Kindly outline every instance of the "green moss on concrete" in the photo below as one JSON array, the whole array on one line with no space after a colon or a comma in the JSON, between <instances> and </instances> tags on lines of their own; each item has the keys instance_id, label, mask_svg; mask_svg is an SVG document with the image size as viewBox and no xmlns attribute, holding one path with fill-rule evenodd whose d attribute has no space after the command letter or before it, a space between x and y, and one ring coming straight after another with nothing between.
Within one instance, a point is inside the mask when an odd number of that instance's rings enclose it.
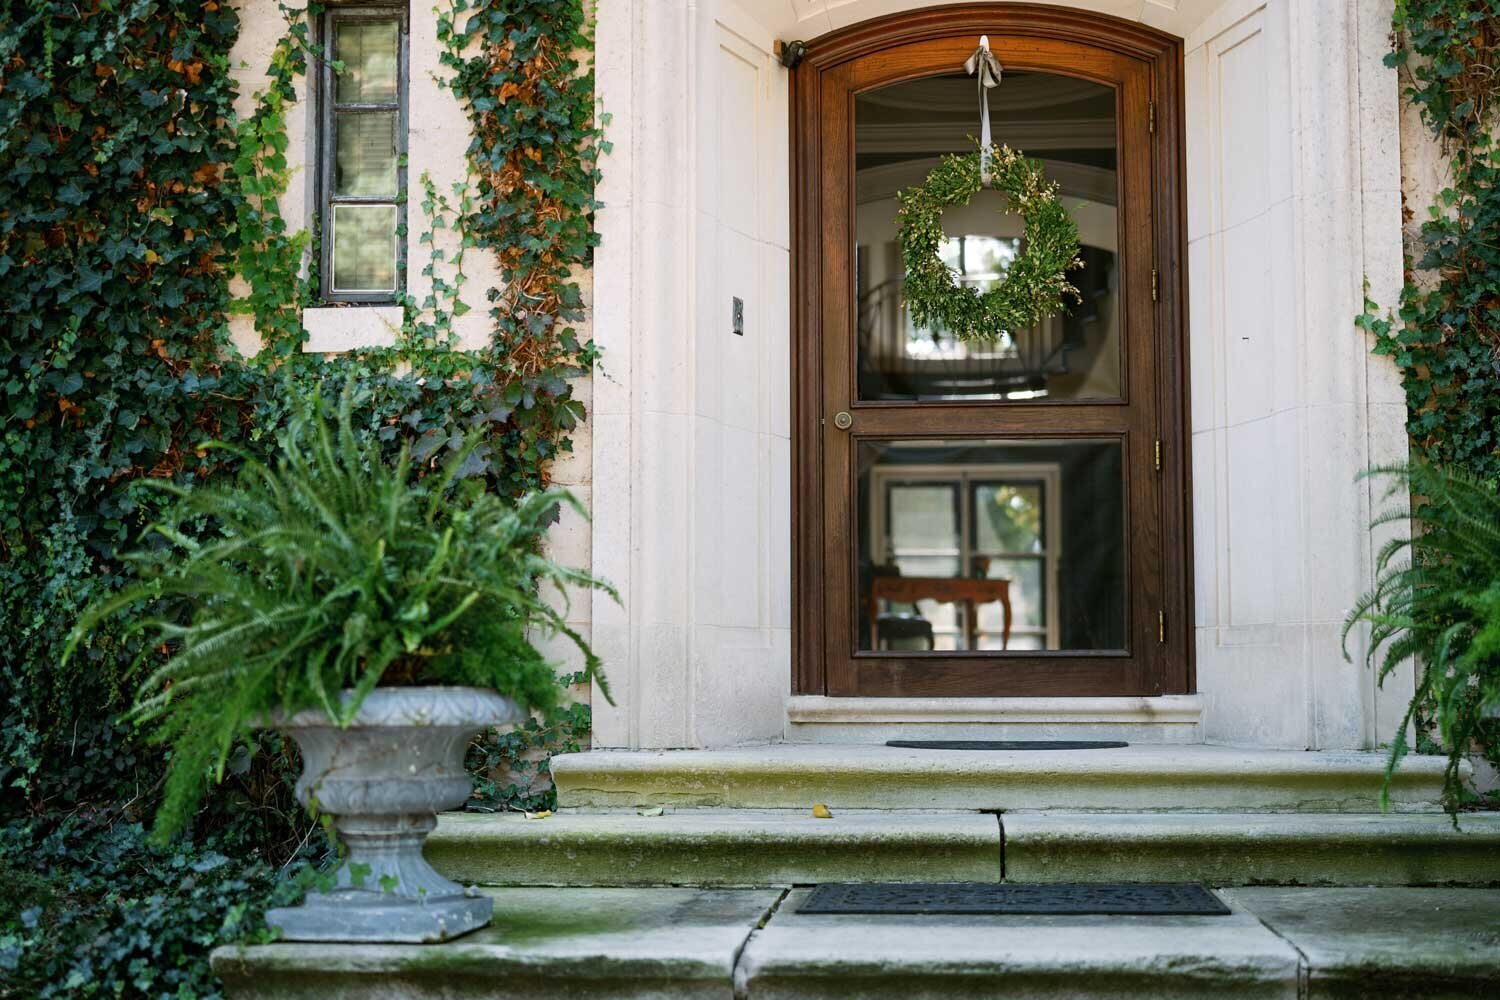
<instances>
[{"instance_id":1,"label":"green moss on concrete","mask_svg":"<svg viewBox=\"0 0 1500 1000\"><path fill-rule=\"evenodd\" d=\"M561 805L568 807L620 808L658 805L711 808L807 809L817 802L848 809L1195 811L1280 812L1378 812L1385 758L1377 753L1276 751L1203 746L1139 746L1119 750L1006 752L923 751L882 747L784 745L716 751L691 750L644 753L601 751L558 756L551 763ZM1396 810L1439 810L1443 760L1412 755L1397 773L1389 794Z\"/></svg>"},{"instance_id":2,"label":"green moss on concrete","mask_svg":"<svg viewBox=\"0 0 1500 1000\"><path fill-rule=\"evenodd\" d=\"M1306 962L1309 997L1419 997L1428 998L1500 996L1500 889L1402 888L1246 888L1225 891L1226 898L1249 911L1299 950Z\"/></svg>"}]
</instances>

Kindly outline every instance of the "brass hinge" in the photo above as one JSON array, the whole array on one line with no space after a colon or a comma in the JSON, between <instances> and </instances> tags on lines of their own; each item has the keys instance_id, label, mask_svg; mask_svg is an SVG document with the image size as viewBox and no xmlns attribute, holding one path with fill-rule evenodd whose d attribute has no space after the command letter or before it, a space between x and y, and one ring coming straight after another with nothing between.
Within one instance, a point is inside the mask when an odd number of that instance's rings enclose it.
<instances>
[{"instance_id":1,"label":"brass hinge","mask_svg":"<svg viewBox=\"0 0 1500 1000\"><path fill-rule=\"evenodd\" d=\"M1158 637L1160 643L1165 643L1166 639L1165 628L1165 618L1164 611L1158 611Z\"/></svg>"},{"instance_id":2,"label":"brass hinge","mask_svg":"<svg viewBox=\"0 0 1500 1000\"><path fill-rule=\"evenodd\" d=\"M1159 302L1159 272L1154 268L1151 272L1151 293L1153 302Z\"/></svg>"},{"instance_id":3,"label":"brass hinge","mask_svg":"<svg viewBox=\"0 0 1500 1000\"><path fill-rule=\"evenodd\" d=\"M1159 472L1162 468L1162 443L1159 438L1155 443L1155 469Z\"/></svg>"},{"instance_id":4,"label":"brass hinge","mask_svg":"<svg viewBox=\"0 0 1500 1000\"><path fill-rule=\"evenodd\" d=\"M1149 132L1154 135L1157 130L1157 125L1156 102L1153 101L1149 103Z\"/></svg>"}]
</instances>

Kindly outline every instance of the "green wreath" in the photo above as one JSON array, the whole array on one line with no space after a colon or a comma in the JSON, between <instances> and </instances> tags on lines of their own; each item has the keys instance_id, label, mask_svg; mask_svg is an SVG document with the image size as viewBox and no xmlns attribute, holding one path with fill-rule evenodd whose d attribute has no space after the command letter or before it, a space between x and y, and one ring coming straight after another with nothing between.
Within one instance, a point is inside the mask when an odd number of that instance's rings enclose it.
<instances>
[{"instance_id":1,"label":"green wreath","mask_svg":"<svg viewBox=\"0 0 1500 1000\"><path fill-rule=\"evenodd\" d=\"M921 185L899 191L898 227L905 270L904 296L916 324L949 331L963 341L994 341L1009 332L1034 326L1062 311L1064 297L1081 302L1078 290L1068 281L1068 272L1082 267L1077 226L1059 200L1057 184L1046 181L1040 164L1007 147L991 147L991 185L1005 195L1012 210L1024 219L1023 246L1000 283L983 292L958 284L950 268L939 257L946 236L941 223L945 207L966 204L981 188L980 153L946 156Z\"/></svg>"}]
</instances>

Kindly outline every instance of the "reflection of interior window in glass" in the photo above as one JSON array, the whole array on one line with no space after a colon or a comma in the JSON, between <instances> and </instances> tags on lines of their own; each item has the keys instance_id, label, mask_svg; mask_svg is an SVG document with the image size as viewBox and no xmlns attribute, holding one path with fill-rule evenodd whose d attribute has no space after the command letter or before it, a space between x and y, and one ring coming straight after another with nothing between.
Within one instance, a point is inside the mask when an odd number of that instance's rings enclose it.
<instances>
[{"instance_id":1,"label":"reflection of interior window in glass","mask_svg":"<svg viewBox=\"0 0 1500 1000\"><path fill-rule=\"evenodd\" d=\"M397 21L344 20L335 23L335 51L344 71L336 77L335 99L341 103L362 103L396 101L398 95L399 79Z\"/></svg>"},{"instance_id":2,"label":"reflection of interior window in glass","mask_svg":"<svg viewBox=\"0 0 1500 1000\"><path fill-rule=\"evenodd\" d=\"M336 116L334 194L341 195L395 197L397 190L398 162L397 115L392 113L345 114Z\"/></svg>"},{"instance_id":3,"label":"reflection of interior window in glass","mask_svg":"<svg viewBox=\"0 0 1500 1000\"><path fill-rule=\"evenodd\" d=\"M1084 268L1069 274L1082 300L1064 303L1060 314L1033 328L1010 331L992 343L961 343L942 329L922 329L912 322L903 298L904 269L897 227L898 193L922 182L944 156L974 151L975 105L973 77L956 74L910 80L857 95L855 109L855 288L859 399L866 400L1038 400L1113 399L1121 397L1121 327L1118 297L1118 204L1116 94L1112 87L1061 75L1007 70L1003 84L988 93L996 140L1038 160L1079 228ZM983 188L964 205L948 206L942 217L947 238L940 254L958 284L982 293L1002 281L1023 246L1024 224L1001 192Z\"/></svg>"},{"instance_id":4,"label":"reflection of interior window in glass","mask_svg":"<svg viewBox=\"0 0 1500 1000\"><path fill-rule=\"evenodd\" d=\"M941 259L954 273L956 282L982 294L1003 280L1019 249L1020 239L1004 239L975 235L946 238L940 252ZM965 343L940 328L917 326L908 309L904 311L906 330L906 354L908 358L932 360L956 360L1015 357L1015 339L1007 336L993 343Z\"/></svg>"},{"instance_id":5,"label":"reflection of interior window in glass","mask_svg":"<svg viewBox=\"0 0 1500 1000\"><path fill-rule=\"evenodd\" d=\"M331 222L332 258L334 262L333 287L342 291L359 291L370 292L394 290L396 282L396 207L380 205L335 205Z\"/></svg>"},{"instance_id":6,"label":"reflection of interior window in glass","mask_svg":"<svg viewBox=\"0 0 1500 1000\"><path fill-rule=\"evenodd\" d=\"M1118 441L977 441L966 442L868 441L859 445L859 593L857 649L911 651L1114 649L1123 648L1124 498Z\"/></svg>"},{"instance_id":7,"label":"reflection of interior window in glass","mask_svg":"<svg viewBox=\"0 0 1500 1000\"><path fill-rule=\"evenodd\" d=\"M895 573L906 579L924 579L973 577L1008 580L1012 620L1008 642L1004 637L1004 609L995 602L975 604L977 631L974 649L1056 649L1055 629L1049 634L1046 609L1057 600L1047 595L1050 580L1045 543L1045 499L1048 484L1058 491L1056 466L1031 469L914 469L876 470L876 483L884 486L884 556L874 568L874 575ZM967 605L929 599L894 603L884 609L885 648L892 648L890 615L919 617L931 625L931 650L958 650L970 648L965 616L970 613ZM1038 481L1005 481L977 477L1012 471L1040 474Z\"/></svg>"}]
</instances>

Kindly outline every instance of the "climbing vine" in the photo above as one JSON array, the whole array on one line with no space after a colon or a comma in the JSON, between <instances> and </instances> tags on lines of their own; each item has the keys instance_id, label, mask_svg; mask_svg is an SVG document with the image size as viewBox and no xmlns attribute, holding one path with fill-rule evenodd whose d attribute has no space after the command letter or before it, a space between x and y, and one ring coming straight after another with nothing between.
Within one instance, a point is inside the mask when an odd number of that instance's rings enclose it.
<instances>
[{"instance_id":1,"label":"climbing vine","mask_svg":"<svg viewBox=\"0 0 1500 1000\"><path fill-rule=\"evenodd\" d=\"M1374 352L1392 357L1400 371L1408 405L1408 429L1414 454L1435 464L1458 466L1489 480L1500 479L1500 165L1494 132L1500 88L1500 0L1399 0L1393 25L1395 46L1386 63L1402 69L1404 98L1413 104L1447 156L1448 181L1409 242L1406 280L1393 316L1371 301L1358 323L1375 336Z\"/></svg>"},{"instance_id":2,"label":"climbing vine","mask_svg":"<svg viewBox=\"0 0 1500 1000\"><path fill-rule=\"evenodd\" d=\"M63 669L58 654L81 608L124 583L120 554L159 513L151 478L184 481L233 473L235 454L204 447L217 439L261 455L299 391L316 384L335 396L352 382L361 428L393 454L404 444L430 462L476 427L485 438L467 471L507 496L544 484L584 413L573 383L595 363L594 347L578 331L584 299L578 282L597 242L591 226L602 141L595 117L588 26L580 0L457 0L437 17L446 84L473 124L467 184L440 185L421 175L413 186L414 264L430 290L402 297L403 324L394 346L331 357L303 352L302 309L317 302L318 220L284 220L279 205L298 166L286 157L295 102L320 54L311 33L319 8L283 8L287 27L243 116L229 56L241 26L230 0L17 0L0 35L0 281L8 327L0 343L0 600L7 641L0 645L0 880L26 887L25 906L0 906L0 979L26 995L67 996L86 983L112 994L214 995L205 955L212 943L253 933L266 891L323 848L290 799L291 750L272 737L244 747L196 836L159 853L140 835L158 797L161 756L118 719L134 688L132 641L118 633L99 634ZM567 718L475 747L476 804L484 808L537 807L545 785L534 783L537 752L586 732L587 706ZM475 251L494 255L505 278L497 289L476 289L469 276ZM460 318L483 305L490 319L481 343L459 343ZM236 316L253 323L260 346L243 356L229 337Z\"/></svg>"},{"instance_id":3,"label":"climbing vine","mask_svg":"<svg viewBox=\"0 0 1500 1000\"><path fill-rule=\"evenodd\" d=\"M1415 107L1446 158L1446 182L1408 240L1405 278L1398 305L1390 312L1371 300L1356 323L1373 336L1375 353L1391 357L1400 373L1407 403L1407 427L1413 460L1436 469L1476 477L1492 489L1500 480L1500 153L1495 133L1500 102L1500 0L1397 0L1393 23L1393 49L1385 61L1401 71L1403 98ZM1419 750L1449 754L1455 764L1472 743L1494 764L1500 764L1500 722L1483 717L1478 684L1454 694L1450 675L1424 685L1414 706ZM1419 598L1416 616L1422 625L1453 623L1448 607L1456 592L1439 572ZM1432 507L1433 497L1418 496L1414 516L1442 531L1444 510ZM1442 718L1450 731L1465 734L1456 746L1441 748L1433 737ZM1443 472L1419 470L1413 481L1445 482ZM1404 752L1404 736L1397 733L1395 760ZM1446 692L1440 707L1433 692Z\"/></svg>"}]
</instances>

